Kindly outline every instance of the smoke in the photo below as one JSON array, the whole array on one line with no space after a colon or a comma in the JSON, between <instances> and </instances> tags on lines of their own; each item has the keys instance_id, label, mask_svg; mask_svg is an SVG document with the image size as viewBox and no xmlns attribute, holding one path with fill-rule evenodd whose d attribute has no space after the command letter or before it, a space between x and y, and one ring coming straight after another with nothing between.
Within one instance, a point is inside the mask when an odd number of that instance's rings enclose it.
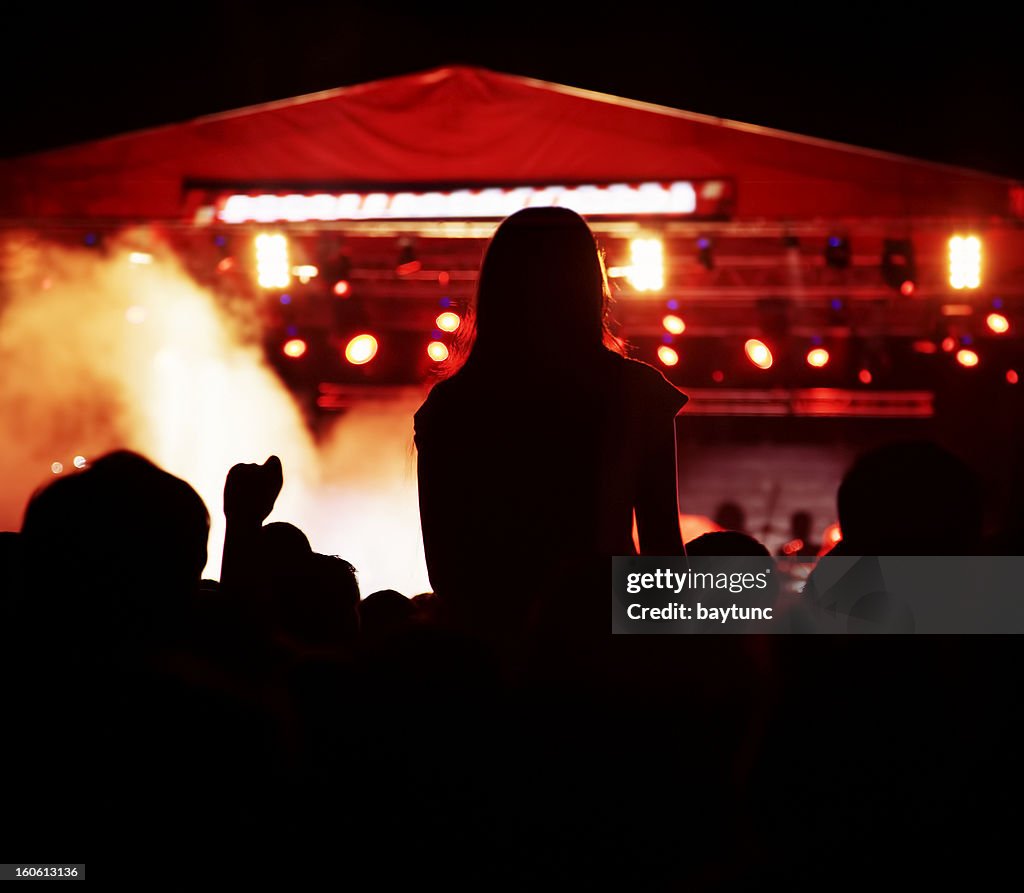
<instances>
[{"instance_id":1,"label":"smoke","mask_svg":"<svg viewBox=\"0 0 1024 893\"><path fill-rule=\"evenodd\" d=\"M3 241L4 301L0 313L0 428L4 433L0 463L0 529L18 530L26 501L36 489L73 470L76 457L93 458L116 447L136 450L191 484L207 503L212 523L207 576L218 576L223 535L222 491L226 471L237 462L261 462L272 453L282 457L286 483L271 520L291 521L306 532L315 550L345 557L358 568L363 593L387 587L411 593L428 589L419 528L414 467L410 450L411 417L419 398L359 406L340 419L317 446L291 396L235 319L185 273L171 252L154 245L144 232L125 232L107 244L105 251L62 247L28 233L8 234ZM142 242L146 253L132 252Z\"/></svg>"}]
</instances>

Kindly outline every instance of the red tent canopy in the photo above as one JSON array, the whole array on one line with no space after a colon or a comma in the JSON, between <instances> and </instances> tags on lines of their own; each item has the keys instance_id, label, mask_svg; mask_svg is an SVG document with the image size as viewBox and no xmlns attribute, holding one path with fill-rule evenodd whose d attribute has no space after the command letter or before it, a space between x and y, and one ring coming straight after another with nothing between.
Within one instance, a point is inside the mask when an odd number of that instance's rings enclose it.
<instances>
[{"instance_id":1,"label":"red tent canopy","mask_svg":"<svg viewBox=\"0 0 1024 893\"><path fill-rule=\"evenodd\" d=\"M476 68L448 67L271 103L11 160L0 167L0 215L10 219L182 219L187 184L215 182L241 190L278 183L290 188L403 186L598 183L730 177L736 185L736 218L771 219L1009 215L1012 180Z\"/></svg>"}]
</instances>

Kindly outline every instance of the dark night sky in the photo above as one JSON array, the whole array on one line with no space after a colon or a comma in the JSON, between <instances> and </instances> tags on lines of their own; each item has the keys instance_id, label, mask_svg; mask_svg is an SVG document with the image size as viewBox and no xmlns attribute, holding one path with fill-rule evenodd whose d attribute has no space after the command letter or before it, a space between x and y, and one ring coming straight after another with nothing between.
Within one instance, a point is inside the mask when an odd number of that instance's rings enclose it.
<instances>
[{"instance_id":1,"label":"dark night sky","mask_svg":"<svg viewBox=\"0 0 1024 893\"><path fill-rule=\"evenodd\" d=\"M0 155L9 156L269 100L457 62L478 65L687 109L1024 178L1024 87L1019 21L982 4L923 5L914 13L894 13L881 6L822 3L801 9L766 3L754 14L735 3L676 4L660 12L655 2L579 5L529 2L480 4L476 13L423 3L413 12L393 3L317 4L284 1L272 6L229 0L204 4L50 6L36 1L6 14L8 29L1 61L7 109L0 137Z\"/></svg>"}]
</instances>

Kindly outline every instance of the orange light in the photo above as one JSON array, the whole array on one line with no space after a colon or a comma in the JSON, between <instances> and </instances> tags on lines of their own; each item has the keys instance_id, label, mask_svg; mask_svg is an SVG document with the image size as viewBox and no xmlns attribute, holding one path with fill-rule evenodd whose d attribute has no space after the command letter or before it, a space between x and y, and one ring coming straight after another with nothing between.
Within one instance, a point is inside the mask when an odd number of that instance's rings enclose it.
<instances>
[{"instance_id":1,"label":"orange light","mask_svg":"<svg viewBox=\"0 0 1024 893\"><path fill-rule=\"evenodd\" d=\"M435 362L442 362L448 359L449 355L449 349L442 341L433 341L428 344L427 349L428 356Z\"/></svg>"},{"instance_id":2,"label":"orange light","mask_svg":"<svg viewBox=\"0 0 1024 893\"><path fill-rule=\"evenodd\" d=\"M225 273L231 270L234 266L234 258L229 256L221 259L218 263L216 268L218 272Z\"/></svg>"},{"instance_id":3,"label":"orange light","mask_svg":"<svg viewBox=\"0 0 1024 893\"><path fill-rule=\"evenodd\" d=\"M667 345L663 345L658 348L658 359L666 366L674 366L678 364L679 360L679 356L676 350Z\"/></svg>"},{"instance_id":4,"label":"orange light","mask_svg":"<svg viewBox=\"0 0 1024 893\"><path fill-rule=\"evenodd\" d=\"M773 361L772 353L765 343L757 339L749 339L745 344L744 348L747 358L757 367L763 369L771 368Z\"/></svg>"},{"instance_id":5,"label":"orange light","mask_svg":"<svg viewBox=\"0 0 1024 893\"><path fill-rule=\"evenodd\" d=\"M378 343L375 337L369 334L361 334L352 338L348 343L345 349L345 357L348 362L354 365L363 365L370 362L376 355L378 348Z\"/></svg>"},{"instance_id":6,"label":"orange light","mask_svg":"<svg viewBox=\"0 0 1024 893\"><path fill-rule=\"evenodd\" d=\"M441 271L438 275L438 281L441 286L448 286L450 279L450 274L446 271Z\"/></svg>"},{"instance_id":7,"label":"orange light","mask_svg":"<svg viewBox=\"0 0 1024 893\"><path fill-rule=\"evenodd\" d=\"M682 318L673 314L669 314L663 318L662 323L665 330L669 333L675 335L680 335L685 332L686 326Z\"/></svg>"},{"instance_id":8,"label":"orange light","mask_svg":"<svg viewBox=\"0 0 1024 893\"><path fill-rule=\"evenodd\" d=\"M286 341L282 348L284 355L290 358L296 359L303 356L307 351L307 344L302 338L294 338Z\"/></svg>"},{"instance_id":9,"label":"orange light","mask_svg":"<svg viewBox=\"0 0 1024 893\"><path fill-rule=\"evenodd\" d=\"M419 260L413 260L408 262L398 265L396 269L397 274L401 276L410 275L421 270L422 266L422 262Z\"/></svg>"},{"instance_id":10,"label":"orange light","mask_svg":"<svg viewBox=\"0 0 1024 893\"><path fill-rule=\"evenodd\" d=\"M945 352L952 352L956 346L956 339L951 336L946 336L941 343L942 350Z\"/></svg>"},{"instance_id":11,"label":"orange light","mask_svg":"<svg viewBox=\"0 0 1024 893\"><path fill-rule=\"evenodd\" d=\"M832 546L833 546L842 540L841 528L837 522L827 527L823 537L824 541Z\"/></svg>"},{"instance_id":12,"label":"orange light","mask_svg":"<svg viewBox=\"0 0 1024 893\"><path fill-rule=\"evenodd\" d=\"M1006 378L1007 383L1014 385L1019 382L1019 375L1017 371L1013 369L1009 369L1011 370L1007 370L1005 378Z\"/></svg>"},{"instance_id":13,"label":"orange light","mask_svg":"<svg viewBox=\"0 0 1024 893\"><path fill-rule=\"evenodd\" d=\"M993 333L1000 334L1006 333L1009 329L1009 321L1004 315L997 313L992 313L987 316L986 322L989 328Z\"/></svg>"},{"instance_id":14,"label":"orange light","mask_svg":"<svg viewBox=\"0 0 1024 893\"><path fill-rule=\"evenodd\" d=\"M872 373L867 368L862 368L858 374L858 378L861 383L867 385L871 383L873 379Z\"/></svg>"},{"instance_id":15,"label":"orange light","mask_svg":"<svg viewBox=\"0 0 1024 893\"><path fill-rule=\"evenodd\" d=\"M908 297L914 294L916 286L912 280L906 280L901 283L900 290L901 294Z\"/></svg>"},{"instance_id":16,"label":"orange light","mask_svg":"<svg viewBox=\"0 0 1024 893\"><path fill-rule=\"evenodd\" d=\"M344 297L348 296L351 290L351 284L346 280L339 280L333 287L334 294L339 297Z\"/></svg>"},{"instance_id":17,"label":"orange light","mask_svg":"<svg viewBox=\"0 0 1024 893\"><path fill-rule=\"evenodd\" d=\"M937 347L934 342L927 340L919 340L912 343L912 347L915 352L923 354L933 354L937 352Z\"/></svg>"},{"instance_id":18,"label":"orange light","mask_svg":"<svg viewBox=\"0 0 1024 893\"><path fill-rule=\"evenodd\" d=\"M435 321L437 328L445 332L453 332L457 330L461 323L461 319L458 314L450 311L446 311L438 315Z\"/></svg>"},{"instance_id":19,"label":"orange light","mask_svg":"<svg viewBox=\"0 0 1024 893\"><path fill-rule=\"evenodd\" d=\"M828 364L830 357L829 353L825 348L818 347L809 351L806 357L806 361L810 366L818 368L823 367Z\"/></svg>"},{"instance_id":20,"label":"orange light","mask_svg":"<svg viewBox=\"0 0 1024 893\"><path fill-rule=\"evenodd\" d=\"M962 349L956 353L956 360L962 365L966 367L973 367L979 364L979 358L977 353L972 350L966 349Z\"/></svg>"}]
</instances>

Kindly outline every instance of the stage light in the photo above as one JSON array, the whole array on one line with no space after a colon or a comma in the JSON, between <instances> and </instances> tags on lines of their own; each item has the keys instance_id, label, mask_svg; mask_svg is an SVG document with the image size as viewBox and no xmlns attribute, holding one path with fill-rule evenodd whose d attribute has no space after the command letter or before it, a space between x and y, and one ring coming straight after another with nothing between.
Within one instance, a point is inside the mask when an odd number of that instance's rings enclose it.
<instances>
[{"instance_id":1,"label":"stage light","mask_svg":"<svg viewBox=\"0 0 1024 893\"><path fill-rule=\"evenodd\" d=\"M952 352L955 348L957 344L956 339L951 336L946 336L941 343L941 347L944 352Z\"/></svg>"},{"instance_id":2,"label":"stage light","mask_svg":"<svg viewBox=\"0 0 1024 893\"><path fill-rule=\"evenodd\" d=\"M267 289L286 288L290 282L290 266L288 254L288 243L286 237L282 234L261 233L255 237L255 242L257 269L257 279L260 286Z\"/></svg>"},{"instance_id":3,"label":"stage light","mask_svg":"<svg viewBox=\"0 0 1024 893\"><path fill-rule=\"evenodd\" d=\"M849 240L844 237L833 235L827 239L824 255L826 265L832 268L839 269L843 269L849 266L851 253Z\"/></svg>"},{"instance_id":4,"label":"stage light","mask_svg":"<svg viewBox=\"0 0 1024 893\"><path fill-rule=\"evenodd\" d=\"M422 267L422 263L416 256L415 250L412 241L408 239L404 239L399 242L400 248L396 271L400 276L409 275L419 271Z\"/></svg>"},{"instance_id":5,"label":"stage light","mask_svg":"<svg viewBox=\"0 0 1024 893\"><path fill-rule=\"evenodd\" d=\"M295 359L302 357L307 351L307 344L302 338L292 338L285 342L282 348L284 355L290 358Z\"/></svg>"},{"instance_id":6,"label":"stage light","mask_svg":"<svg viewBox=\"0 0 1024 893\"><path fill-rule=\"evenodd\" d=\"M830 547L834 546L839 543L842 539L841 529L837 521L827 527L823 535L823 542Z\"/></svg>"},{"instance_id":7,"label":"stage light","mask_svg":"<svg viewBox=\"0 0 1024 893\"><path fill-rule=\"evenodd\" d=\"M714 370L712 373L712 380L716 383L723 383L725 376L723 370Z\"/></svg>"},{"instance_id":8,"label":"stage light","mask_svg":"<svg viewBox=\"0 0 1024 893\"><path fill-rule=\"evenodd\" d=\"M442 341L431 341L427 347L428 356L435 362L442 362L448 359L449 355L449 349Z\"/></svg>"},{"instance_id":9,"label":"stage light","mask_svg":"<svg viewBox=\"0 0 1024 893\"><path fill-rule=\"evenodd\" d=\"M80 469L84 467L88 463L85 457L80 455L76 455L73 460L73 464L76 468Z\"/></svg>"},{"instance_id":10,"label":"stage light","mask_svg":"<svg viewBox=\"0 0 1024 893\"><path fill-rule=\"evenodd\" d=\"M746 341L744 348L746 355L750 362L759 368L766 370L772 366L773 360L772 353L765 343L757 339L750 339Z\"/></svg>"},{"instance_id":11,"label":"stage light","mask_svg":"<svg viewBox=\"0 0 1024 893\"><path fill-rule=\"evenodd\" d=\"M129 254L129 262L134 265L148 265L152 263L153 257L150 253L134 251Z\"/></svg>"},{"instance_id":12,"label":"stage light","mask_svg":"<svg viewBox=\"0 0 1024 893\"><path fill-rule=\"evenodd\" d=\"M886 239L883 243L883 250L881 262L881 270L884 281L892 288L899 291L905 296L910 296L914 292L916 285L916 268L913 244L910 239Z\"/></svg>"},{"instance_id":13,"label":"stage light","mask_svg":"<svg viewBox=\"0 0 1024 893\"><path fill-rule=\"evenodd\" d=\"M459 327L461 323L461 319L458 314L450 311L446 311L438 315L435 321L437 328L444 332L455 332Z\"/></svg>"},{"instance_id":14,"label":"stage light","mask_svg":"<svg viewBox=\"0 0 1024 893\"><path fill-rule=\"evenodd\" d=\"M665 330L669 333L675 335L679 335L684 333L686 328L685 323L678 315L670 314L663 317L662 323Z\"/></svg>"},{"instance_id":15,"label":"stage light","mask_svg":"<svg viewBox=\"0 0 1024 893\"><path fill-rule=\"evenodd\" d=\"M825 348L817 347L809 351L806 356L806 361L810 366L818 368L823 367L828 364L830 357L829 353Z\"/></svg>"},{"instance_id":16,"label":"stage light","mask_svg":"<svg viewBox=\"0 0 1024 893\"><path fill-rule=\"evenodd\" d=\"M989 328L993 333L1000 334L1006 333L1009 329L1009 321L1004 315L997 313L992 313L987 316L986 322Z\"/></svg>"},{"instance_id":17,"label":"stage light","mask_svg":"<svg viewBox=\"0 0 1024 893\"><path fill-rule=\"evenodd\" d=\"M978 365L979 361L978 355L975 351L967 349L962 349L957 352L956 357L957 360L962 366L970 368Z\"/></svg>"},{"instance_id":18,"label":"stage light","mask_svg":"<svg viewBox=\"0 0 1024 893\"><path fill-rule=\"evenodd\" d=\"M347 297L351 292L351 284L346 280L338 280L333 287L334 294L338 297Z\"/></svg>"},{"instance_id":19,"label":"stage light","mask_svg":"<svg viewBox=\"0 0 1024 893\"><path fill-rule=\"evenodd\" d=\"M873 374L866 368L862 368L858 373L858 379L862 384L867 385L871 384L873 380Z\"/></svg>"},{"instance_id":20,"label":"stage light","mask_svg":"<svg viewBox=\"0 0 1024 893\"><path fill-rule=\"evenodd\" d=\"M438 283L443 287L447 287L450 281L450 274L446 271L442 271L438 273Z\"/></svg>"},{"instance_id":21,"label":"stage light","mask_svg":"<svg viewBox=\"0 0 1024 893\"><path fill-rule=\"evenodd\" d=\"M630 241L631 264L625 271L626 277L635 290L642 292L657 291L664 287L664 269L663 244L659 238L638 238Z\"/></svg>"},{"instance_id":22,"label":"stage light","mask_svg":"<svg viewBox=\"0 0 1024 893\"><path fill-rule=\"evenodd\" d=\"M228 256L221 259L217 264L216 268L217 272L222 273L222 274L230 271L234 266L235 262L233 257Z\"/></svg>"},{"instance_id":23,"label":"stage light","mask_svg":"<svg viewBox=\"0 0 1024 893\"><path fill-rule=\"evenodd\" d=\"M127 308L125 312L125 318L128 323L135 325L139 325L145 322L147 315L145 308L138 305L132 305Z\"/></svg>"},{"instance_id":24,"label":"stage light","mask_svg":"<svg viewBox=\"0 0 1024 893\"><path fill-rule=\"evenodd\" d=\"M714 265L712 250L712 244L710 239L706 237L702 237L697 240L698 254L698 262L709 271L713 269Z\"/></svg>"},{"instance_id":25,"label":"stage light","mask_svg":"<svg viewBox=\"0 0 1024 893\"><path fill-rule=\"evenodd\" d=\"M979 287L981 270L981 243L979 238L975 236L952 236L949 241L949 282L951 287L958 290L963 289L974 289Z\"/></svg>"},{"instance_id":26,"label":"stage light","mask_svg":"<svg viewBox=\"0 0 1024 893\"><path fill-rule=\"evenodd\" d=\"M1019 381L1019 375L1017 371L1013 369L1007 370L1005 377L1008 384L1016 385Z\"/></svg>"},{"instance_id":27,"label":"stage light","mask_svg":"<svg viewBox=\"0 0 1024 893\"><path fill-rule=\"evenodd\" d=\"M913 342L912 348L915 352L923 354L933 354L937 352L938 348L933 341L921 339Z\"/></svg>"},{"instance_id":28,"label":"stage light","mask_svg":"<svg viewBox=\"0 0 1024 893\"><path fill-rule=\"evenodd\" d=\"M56 475L63 473L63 465L61 462L57 461L51 464L50 468L52 473Z\"/></svg>"},{"instance_id":29,"label":"stage light","mask_svg":"<svg viewBox=\"0 0 1024 893\"><path fill-rule=\"evenodd\" d=\"M370 362L376 355L378 348L378 343L375 337L369 334L361 334L352 338L348 343L345 349L345 357L348 362L354 365L363 365Z\"/></svg>"},{"instance_id":30,"label":"stage light","mask_svg":"<svg viewBox=\"0 0 1024 893\"><path fill-rule=\"evenodd\" d=\"M318 275L319 271L317 266L309 264L293 266L291 270L292 275L299 279L301 284L306 284Z\"/></svg>"},{"instance_id":31,"label":"stage light","mask_svg":"<svg viewBox=\"0 0 1024 893\"><path fill-rule=\"evenodd\" d=\"M658 348L657 354L661 363L666 366L674 366L678 364L679 360L679 355L675 349L667 345L663 345Z\"/></svg>"}]
</instances>

